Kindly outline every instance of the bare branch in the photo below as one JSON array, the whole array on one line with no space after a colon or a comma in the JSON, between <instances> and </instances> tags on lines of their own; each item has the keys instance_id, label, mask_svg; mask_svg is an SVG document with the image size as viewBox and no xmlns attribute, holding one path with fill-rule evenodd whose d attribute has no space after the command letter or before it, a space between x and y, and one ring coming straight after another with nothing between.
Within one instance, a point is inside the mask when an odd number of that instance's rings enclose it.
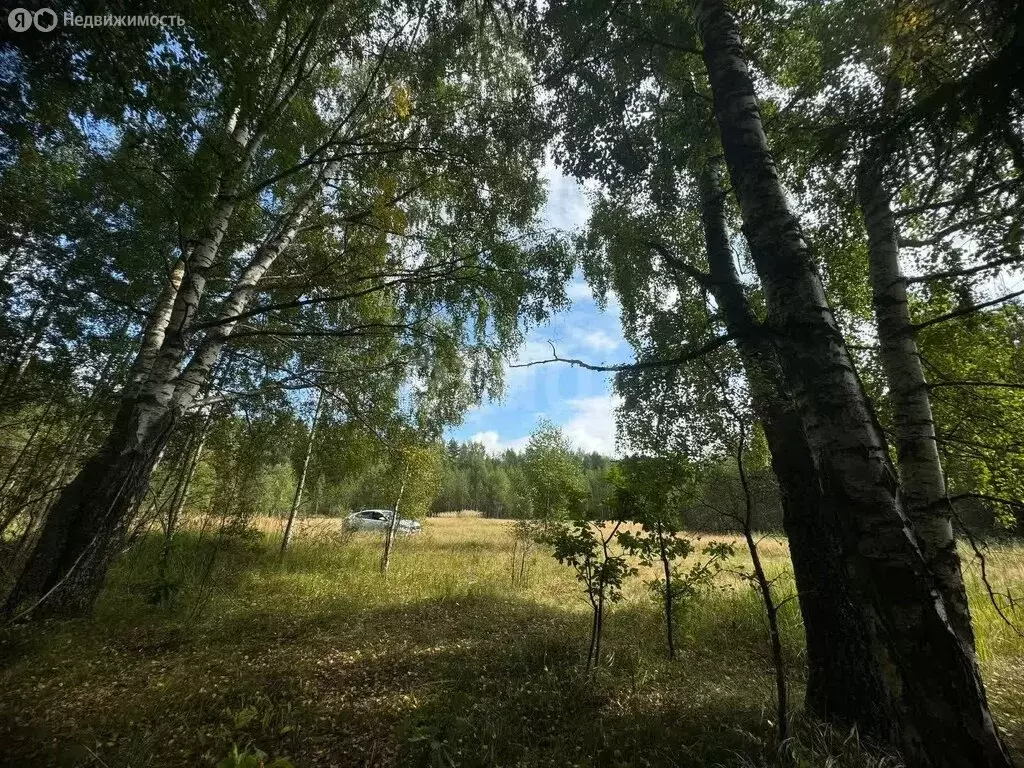
<instances>
[{"instance_id":1,"label":"bare branch","mask_svg":"<svg viewBox=\"0 0 1024 768\"><path fill-rule=\"evenodd\" d=\"M700 358L738 338L739 334L725 333L712 339L702 345L688 349L681 354L671 358L652 360L639 361L635 363L629 363L610 365L597 365L573 358L563 358L558 355L554 345L550 343L554 357L547 359L515 364L511 364L509 368L526 368L534 366L558 362L593 371L609 372L632 371L675 367Z\"/></svg>"}]
</instances>

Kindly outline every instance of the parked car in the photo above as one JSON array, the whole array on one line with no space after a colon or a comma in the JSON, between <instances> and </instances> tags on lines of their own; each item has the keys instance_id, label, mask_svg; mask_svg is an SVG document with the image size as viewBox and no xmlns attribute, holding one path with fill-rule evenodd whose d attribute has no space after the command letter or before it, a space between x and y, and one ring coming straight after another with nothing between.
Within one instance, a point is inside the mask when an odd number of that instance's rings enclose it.
<instances>
[{"instance_id":1,"label":"parked car","mask_svg":"<svg viewBox=\"0 0 1024 768\"><path fill-rule=\"evenodd\" d=\"M342 523L347 530L360 531L386 531L391 526L393 517L396 513L392 510L380 509L369 509L349 514ZM404 534L412 534L419 533L422 527L419 521L408 519L403 519L399 515L397 532Z\"/></svg>"}]
</instances>

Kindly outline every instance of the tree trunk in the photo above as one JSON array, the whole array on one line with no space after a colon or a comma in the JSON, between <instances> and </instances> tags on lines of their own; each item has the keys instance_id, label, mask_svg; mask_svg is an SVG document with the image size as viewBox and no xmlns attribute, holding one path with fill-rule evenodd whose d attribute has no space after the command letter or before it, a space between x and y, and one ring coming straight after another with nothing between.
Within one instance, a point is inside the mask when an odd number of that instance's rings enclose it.
<instances>
[{"instance_id":1,"label":"tree trunk","mask_svg":"<svg viewBox=\"0 0 1024 768\"><path fill-rule=\"evenodd\" d=\"M744 496L745 506L745 513L742 520L742 531L754 572L754 580L761 597L768 623L771 657L775 673L777 716L777 736L780 746L788 737L788 691L784 658L784 653L778 619L778 606L775 601L771 583L768 579L761 560L757 542L754 537L753 527L753 500L746 473L743 455L745 448L745 427L741 415L733 413L738 422L739 436L737 451L737 468Z\"/></svg>"},{"instance_id":2,"label":"tree trunk","mask_svg":"<svg viewBox=\"0 0 1024 768\"><path fill-rule=\"evenodd\" d=\"M840 724L858 724L868 732L885 729L892 704L883 705L883 688L866 633L865 620L853 599L842 562L841 533L835 519L824 505L821 479L794 402L786 386L778 351L752 312L742 286L731 251L725 211L725 193L715 167L710 166L701 174L700 185L703 223L710 276L709 287L724 318L728 331L736 335L739 354L745 369L754 406L764 431L780 492L783 511L783 527L787 537L806 638L808 677L805 695L807 709L821 719Z\"/></svg>"},{"instance_id":3,"label":"tree trunk","mask_svg":"<svg viewBox=\"0 0 1024 768\"><path fill-rule=\"evenodd\" d=\"M916 342L907 300L906 283L900 271L896 222L884 181L884 160L874 148L865 155L858 169L858 196L868 235L869 268L882 365L888 385L888 397L893 410L895 439L903 502L926 561L941 590L954 627L966 646L975 648L971 619L951 518L951 505L946 495L945 482L937 445L928 387Z\"/></svg>"},{"instance_id":4,"label":"tree trunk","mask_svg":"<svg viewBox=\"0 0 1024 768\"><path fill-rule=\"evenodd\" d=\"M179 259L174 266L161 294L150 313L143 331L141 345L132 367L129 386L134 392L141 388L147 378L163 342L172 311L185 273L185 259Z\"/></svg>"},{"instance_id":5,"label":"tree trunk","mask_svg":"<svg viewBox=\"0 0 1024 768\"><path fill-rule=\"evenodd\" d=\"M402 480L389 526L386 532L381 562L381 573L386 576L388 572L395 539L397 532L400 515L400 510L401 502L409 475L409 468L407 464Z\"/></svg>"},{"instance_id":6,"label":"tree trunk","mask_svg":"<svg viewBox=\"0 0 1024 768\"><path fill-rule=\"evenodd\" d=\"M592 607L592 623L588 651L588 655L585 669L588 671L591 669L595 655L595 648L599 631L599 606L592 592L587 594Z\"/></svg>"},{"instance_id":7,"label":"tree trunk","mask_svg":"<svg viewBox=\"0 0 1024 768\"><path fill-rule=\"evenodd\" d=\"M304 458L286 525L279 556L282 560L290 544L295 519L301 502L310 460L313 450L315 436L323 402L323 391L319 390L317 396L317 400L308 438Z\"/></svg>"},{"instance_id":8,"label":"tree trunk","mask_svg":"<svg viewBox=\"0 0 1024 768\"><path fill-rule=\"evenodd\" d=\"M187 500L191 484L201 460L212 419L212 413L208 413L201 426L199 433L196 437L196 444L195 449L189 452L186 467L178 485L175 490L167 516L164 539L159 562L158 571L161 576L165 576L169 566L171 549L182 511Z\"/></svg>"},{"instance_id":9,"label":"tree trunk","mask_svg":"<svg viewBox=\"0 0 1024 768\"><path fill-rule=\"evenodd\" d=\"M337 163L326 164L314 181L280 219L253 256L222 306L215 321L185 366L186 346L196 330L194 320L205 289L206 275L213 264L235 206L234 190L259 142L237 127L233 133L243 153L231 182L222 185L204 235L195 243L184 262L179 286L173 287L179 272L171 274L170 284L154 307L115 424L102 448L91 458L51 508L38 541L24 571L6 601L5 611L10 615L26 604L34 608L45 599L48 607L33 614L80 615L91 608L112 559L148 485L149 478L177 417L186 412L207 382L233 330L267 271L291 243L323 184L339 167ZM160 348L153 355L145 346L161 334ZM144 361L151 358L147 372Z\"/></svg>"},{"instance_id":10,"label":"tree trunk","mask_svg":"<svg viewBox=\"0 0 1024 768\"><path fill-rule=\"evenodd\" d=\"M153 468L170 434L173 418L169 410L160 414L146 413L146 407L133 400L123 402L113 428L104 444L62 492L50 510L31 555L7 598L4 610L6 616L22 615L71 617L84 615L89 612L101 587L111 560L117 552L133 512L146 491Z\"/></svg>"},{"instance_id":11,"label":"tree trunk","mask_svg":"<svg viewBox=\"0 0 1024 768\"><path fill-rule=\"evenodd\" d=\"M665 585L665 594L664 603L666 626L666 636L669 659L674 660L676 656L675 652L673 594L671 562L666 549L662 525L659 523L657 527L657 533L659 545L659 554L662 565Z\"/></svg>"},{"instance_id":12,"label":"tree trunk","mask_svg":"<svg viewBox=\"0 0 1024 768\"><path fill-rule=\"evenodd\" d=\"M236 204L236 190L260 142L237 124L228 132L240 151L236 165L222 176L212 213L201 235L177 264L150 314L115 422L106 440L63 491L49 511L36 545L5 604L4 613L64 616L82 615L90 610L101 587L109 565L148 486L150 476L169 437L177 412L174 397L180 368L204 290L206 275L214 262Z\"/></svg>"},{"instance_id":13,"label":"tree trunk","mask_svg":"<svg viewBox=\"0 0 1024 768\"><path fill-rule=\"evenodd\" d=\"M977 663L958 639L898 499L898 488L883 436L864 393L841 332L832 313L797 218L791 210L766 141L737 20L720 0L695 0L696 17L726 161L741 213L744 230L765 293L771 329L823 484L823 500L841 529L842 558L858 600L865 608L867 634L888 699L899 702L890 727L872 735L899 745L908 763L915 766L1012 766L992 721Z\"/></svg>"}]
</instances>

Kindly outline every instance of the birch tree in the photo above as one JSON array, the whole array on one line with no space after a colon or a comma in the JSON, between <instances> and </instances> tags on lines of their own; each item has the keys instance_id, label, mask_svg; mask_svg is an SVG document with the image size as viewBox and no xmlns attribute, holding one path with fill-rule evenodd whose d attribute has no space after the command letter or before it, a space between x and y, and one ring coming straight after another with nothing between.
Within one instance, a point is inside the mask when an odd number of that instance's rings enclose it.
<instances>
[{"instance_id":1,"label":"birch tree","mask_svg":"<svg viewBox=\"0 0 1024 768\"><path fill-rule=\"evenodd\" d=\"M806 634L808 673L805 699L809 710L830 721L885 724L886 716L878 711L879 675L840 555L840 533L825 504L820 475L775 345L764 326L763 301L753 276L740 274L737 267L750 265L726 192L709 95L704 87L691 26L674 11L627 4L614 7L610 31L593 33L587 57L570 68L561 63L575 51L571 30L579 18L574 7L554 5L553 30L564 24L567 34L551 42L555 60L549 68L564 75L555 84L564 101L581 106L553 114L562 134L560 159L575 175L599 179L605 190L596 204L582 248L587 276L597 290L614 290L622 307L624 333L637 352L639 369L620 373L615 385L626 401L618 416L621 436L637 450L661 455L698 454L701 449L693 427L707 410L701 398L716 387L701 367L687 364L723 343L735 342L743 370L728 374L745 378L770 446ZM606 20L586 17L583 23L606 24Z\"/></svg>"},{"instance_id":2,"label":"birch tree","mask_svg":"<svg viewBox=\"0 0 1024 768\"><path fill-rule=\"evenodd\" d=\"M302 500L311 458L313 453L316 437L316 432L324 403L323 391L316 391L316 401L306 440L306 444L293 498L286 522L280 550L279 557L283 560L291 541L293 529Z\"/></svg>"},{"instance_id":3,"label":"birch tree","mask_svg":"<svg viewBox=\"0 0 1024 768\"><path fill-rule=\"evenodd\" d=\"M777 351L781 374L823 491L821 503L841 565L836 574L848 587L861 642L856 689L867 693L844 704L865 731L900 744L913 761L941 764L983 760L1002 765L1007 759L989 717L976 662L947 618L953 603L934 601L929 560L920 555L913 525L900 501L895 468L889 466L886 443L829 303L812 254L779 178L779 169L765 139L737 18L722 4L697 3L694 8L695 35L685 10L673 9L649 24L632 5L615 5L588 17L597 29L611 20L622 20L606 51L619 55L613 67L591 50L577 56L570 44L565 71L583 70L576 119L595 120L603 128L564 152L570 164L598 166L613 161L617 167L602 182L624 186L632 171L653 167L639 189L659 204L679 199L678 177L688 158L707 149L707 127L700 122L704 76L708 78L721 146L765 305L765 328ZM732 333L708 337L716 325L703 319L707 302L695 301L687 317L693 325L672 331L667 313L644 311L636 336L641 342L652 328L684 350L669 358L647 355L632 369L652 369L684 362L721 346L714 339L729 341ZM656 308L658 298L643 290L644 272L624 278L642 309ZM632 93L603 85L610 79L617 84L631 65L640 70ZM947 700L946 712L970 711L967 725L953 724L933 708ZM913 655L925 641L943 648L945 662ZM788 39L753 23L758 42ZM689 69L686 62L699 53L706 71ZM674 72L674 85L657 76L662 71ZM794 70L804 63L789 50ZM898 585L890 581L894 571L904 573ZM935 737L917 741L924 728ZM602 32L595 28L588 40L601 39ZM660 390L653 390L647 400L656 401ZM554 6L571 18L571 9ZM612 119L601 117L611 105ZM675 132L675 141L661 139ZM585 63L599 60L589 71Z\"/></svg>"},{"instance_id":4,"label":"birch tree","mask_svg":"<svg viewBox=\"0 0 1024 768\"><path fill-rule=\"evenodd\" d=\"M908 759L924 764L953 765L969 762L980 765L1011 765L991 718L976 660L960 643L943 599L931 589L929 572L899 498L885 444L815 270L798 221L788 203L768 147L736 18L722 2L705 0L694 5L695 19L712 93L723 148L753 258L764 289L769 318L812 450L827 476L829 501L844 532L843 549L857 585L876 614L868 635L901 681L892 698L898 703L893 727Z\"/></svg>"},{"instance_id":5,"label":"birch tree","mask_svg":"<svg viewBox=\"0 0 1024 768\"><path fill-rule=\"evenodd\" d=\"M409 375L418 412L433 423L453 419L487 388L498 388L501 353L520 339L523 319L539 319L560 296L567 270L556 242L534 232L531 219L542 196L535 171L542 145L525 74L514 58L498 58L496 31L455 5L423 8L396 3L359 7L313 3L308 6L241 11L225 31L220 16L197 6L174 42L183 53L159 47L140 79L162 80L168 67L185 100L161 122L145 112L115 130L158 153L185 126L187 140L175 149L185 169L169 169L168 199L181 235L161 290L153 298L110 434L51 508L31 555L7 601L7 613L79 614L89 609L163 447L181 416L194 406L228 344L240 354L257 354L276 369L293 367L299 339L330 337L347 346L353 356Z\"/></svg>"}]
</instances>

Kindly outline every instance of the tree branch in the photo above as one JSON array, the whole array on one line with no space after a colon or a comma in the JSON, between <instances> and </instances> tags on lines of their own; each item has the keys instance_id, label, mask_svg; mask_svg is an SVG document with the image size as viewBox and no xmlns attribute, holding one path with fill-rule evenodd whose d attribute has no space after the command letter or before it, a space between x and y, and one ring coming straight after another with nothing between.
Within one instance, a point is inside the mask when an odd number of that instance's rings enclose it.
<instances>
[{"instance_id":1,"label":"tree branch","mask_svg":"<svg viewBox=\"0 0 1024 768\"><path fill-rule=\"evenodd\" d=\"M698 269L686 261L673 254L669 248L663 243L651 240L646 242L647 246L658 253L664 261L671 269L689 276L705 289L712 290L715 284L710 275Z\"/></svg>"},{"instance_id":2,"label":"tree branch","mask_svg":"<svg viewBox=\"0 0 1024 768\"><path fill-rule=\"evenodd\" d=\"M676 357L664 359L640 361L633 363L628 363L612 365L597 365L573 358L563 358L558 355L554 345L550 343L554 357L547 359L515 364L511 364L509 368L526 368L534 366L558 362L565 363L571 366L593 371L606 372L616 372L666 368L675 367L700 358L721 347L740 336L739 334L727 333L710 340L702 345L689 348Z\"/></svg>"},{"instance_id":3,"label":"tree branch","mask_svg":"<svg viewBox=\"0 0 1024 768\"><path fill-rule=\"evenodd\" d=\"M913 325L911 326L911 330L918 331L936 324L960 317L968 315L986 308L1000 304L1011 300L1017 297L1024 295L1024 290L1020 290L982 303L965 307L959 309Z\"/></svg>"},{"instance_id":4,"label":"tree branch","mask_svg":"<svg viewBox=\"0 0 1024 768\"><path fill-rule=\"evenodd\" d=\"M933 273L925 275L905 277L904 279L907 284L920 283L949 278L967 276L990 269L994 269L1003 266L1011 264L1020 263L1021 260L1019 256L1010 256L967 268L947 270L942 272Z\"/></svg>"}]
</instances>

